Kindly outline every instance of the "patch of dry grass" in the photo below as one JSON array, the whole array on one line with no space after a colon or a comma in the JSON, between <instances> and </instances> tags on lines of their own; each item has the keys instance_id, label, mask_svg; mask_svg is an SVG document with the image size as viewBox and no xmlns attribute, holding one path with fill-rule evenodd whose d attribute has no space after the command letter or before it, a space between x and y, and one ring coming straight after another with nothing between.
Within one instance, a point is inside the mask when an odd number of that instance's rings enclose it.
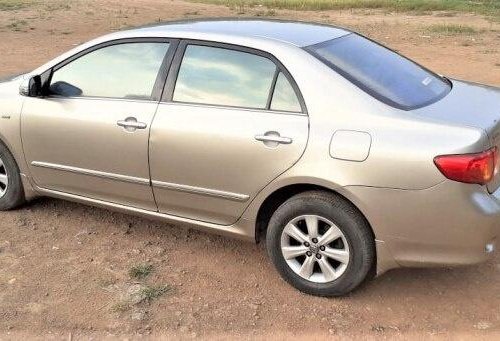
<instances>
[{"instance_id":1,"label":"patch of dry grass","mask_svg":"<svg viewBox=\"0 0 500 341\"><path fill-rule=\"evenodd\" d=\"M36 3L36 1L24 0L0 0L0 11L9 10L16 10L21 9L25 7L27 7Z\"/></svg>"},{"instance_id":2,"label":"patch of dry grass","mask_svg":"<svg viewBox=\"0 0 500 341\"><path fill-rule=\"evenodd\" d=\"M432 33L444 35L472 35L480 32L471 26L455 24L438 24L430 26L426 29L427 32Z\"/></svg>"},{"instance_id":3,"label":"patch of dry grass","mask_svg":"<svg viewBox=\"0 0 500 341\"><path fill-rule=\"evenodd\" d=\"M465 0L191 0L189 1L225 5L234 8L240 9L246 6L252 7L261 5L269 8L280 9L305 10L337 10L360 9L379 9L398 12L412 12L416 13L434 11L454 11L478 13L493 17L500 19L500 0L479 0L475 1Z\"/></svg>"},{"instance_id":4,"label":"patch of dry grass","mask_svg":"<svg viewBox=\"0 0 500 341\"><path fill-rule=\"evenodd\" d=\"M5 26L7 29L18 32L26 32L28 23L26 20L15 20Z\"/></svg>"},{"instance_id":5,"label":"patch of dry grass","mask_svg":"<svg viewBox=\"0 0 500 341\"><path fill-rule=\"evenodd\" d=\"M129 275L131 278L138 279L143 279L147 277L151 274L153 270L153 266L149 264L140 264L142 265L137 265L132 267L129 271Z\"/></svg>"}]
</instances>

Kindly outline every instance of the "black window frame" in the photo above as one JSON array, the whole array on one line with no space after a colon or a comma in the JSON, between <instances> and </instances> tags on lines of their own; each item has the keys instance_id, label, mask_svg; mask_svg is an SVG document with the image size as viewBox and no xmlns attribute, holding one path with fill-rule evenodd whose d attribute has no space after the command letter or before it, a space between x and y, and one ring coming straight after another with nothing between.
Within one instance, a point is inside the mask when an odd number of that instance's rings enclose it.
<instances>
[{"instance_id":1,"label":"black window frame","mask_svg":"<svg viewBox=\"0 0 500 341\"><path fill-rule=\"evenodd\" d=\"M176 49L179 43L179 39L175 39L159 37L143 37L139 38L125 38L112 40L97 44L81 51L56 64L42 74L40 75L42 80L42 96L47 97L63 98L82 99L89 99L93 98L102 99L108 99L130 101L150 101L159 102L164 88ZM58 70L78 59L88 54L107 47L126 44L133 44L136 43L168 43L169 46L158 71L151 95L149 99L130 99L119 97L91 96L87 96L67 97L55 95L50 93L50 86L53 74Z\"/></svg>"},{"instance_id":2,"label":"black window frame","mask_svg":"<svg viewBox=\"0 0 500 341\"><path fill-rule=\"evenodd\" d=\"M356 32L351 32L343 36L315 44L303 47L303 49L317 59L344 78L367 94L379 101L394 108L406 111L416 110L430 105L439 101L448 95L451 91L453 87L453 83L448 79L436 73L431 70L396 51L374 40ZM374 91L364 84L353 77L347 72L327 60L316 53L313 49L315 47L322 46L326 46L333 41L351 36L352 35L356 35L394 53L404 59L419 67L433 76L443 81L449 85L450 89L439 96L418 105L410 106L400 104L375 91Z\"/></svg>"},{"instance_id":3,"label":"black window frame","mask_svg":"<svg viewBox=\"0 0 500 341\"><path fill-rule=\"evenodd\" d=\"M307 110L303 96L297 84L291 74L286 68L275 56L270 53L257 49L239 45L224 43L209 41L189 39L182 39L179 43L171 64L167 79L161 99L161 103L170 103L187 104L211 107L218 107L259 111L307 115ZM192 102L174 101L173 96L181 65L184 58L185 52L188 46L203 46L223 49L241 52L250 54L266 58L275 64L276 68L268 96L266 108L258 108L239 106L235 106L220 104L212 104ZM279 72L283 73L292 87L301 107L301 112L291 111L271 110L270 108Z\"/></svg>"}]
</instances>

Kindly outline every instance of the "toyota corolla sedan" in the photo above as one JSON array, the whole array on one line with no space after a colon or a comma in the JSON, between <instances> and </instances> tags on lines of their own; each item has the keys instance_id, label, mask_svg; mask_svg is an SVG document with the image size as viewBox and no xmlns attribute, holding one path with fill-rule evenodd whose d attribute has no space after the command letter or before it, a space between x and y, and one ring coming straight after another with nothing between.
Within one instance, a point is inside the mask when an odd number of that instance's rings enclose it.
<instances>
[{"instance_id":1,"label":"toyota corolla sedan","mask_svg":"<svg viewBox=\"0 0 500 341\"><path fill-rule=\"evenodd\" d=\"M256 242L264 239L270 257L280 275L295 288L321 297L347 294L369 278L393 268L474 264L492 257L500 231L500 89L443 77L375 42L349 30L317 24L257 20L175 22L114 33L88 42L28 73L0 83L0 210L10 210L37 196L56 197L189 226Z\"/></svg>"}]
</instances>

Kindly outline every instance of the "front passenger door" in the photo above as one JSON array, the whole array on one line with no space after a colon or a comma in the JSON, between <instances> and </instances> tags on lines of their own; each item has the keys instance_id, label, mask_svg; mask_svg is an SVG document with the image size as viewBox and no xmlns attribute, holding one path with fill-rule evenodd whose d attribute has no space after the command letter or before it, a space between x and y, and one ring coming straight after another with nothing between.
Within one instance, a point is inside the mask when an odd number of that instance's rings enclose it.
<instances>
[{"instance_id":1,"label":"front passenger door","mask_svg":"<svg viewBox=\"0 0 500 341\"><path fill-rule=\"evenodd\" d=\"M34 182L41 188L149 210L157 210L150 185L148 151L149 131L158 103L166 73L165 65L168 61L168 52L172 44L163 39L146 39L137 41L118 41L91 49L54 68L51 77L48 96L41 98L27 97L24 105L22 115L22 134L24 150Z\"/></svg>"}]
</instances>

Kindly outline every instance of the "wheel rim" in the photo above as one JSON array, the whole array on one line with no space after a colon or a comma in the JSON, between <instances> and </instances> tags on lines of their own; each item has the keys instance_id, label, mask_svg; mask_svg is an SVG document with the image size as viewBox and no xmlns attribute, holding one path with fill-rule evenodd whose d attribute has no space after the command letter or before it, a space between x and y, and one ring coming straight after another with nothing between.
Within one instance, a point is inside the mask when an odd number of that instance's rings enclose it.
<instances>
[{"instance_id":1,"label":"wheel rim","mask_svg":"<svg viewBox=\"0 0 500 341\"><path fill-rule=\"evenodd\" d=\"M304 279L316 283L327 283L337 279L346 271L350 258L350 253L348 244L345 235L337 226L327 219L317 215L302 215L291 220L285 227L281 236L281 248L282 254L289 267L298 275Z\"/></svg>"},{"instance_id":2,"label":"wheel rim","mask_svg":"<svg viewBox=\"0 0 500 341\"><path fill-rule=\"evenodd\" d=\"M8 186L8 177L6 167L1 157L0 159L0 198L2 198L5 194L7 190Z\"/></svg>"}]
</instances>

